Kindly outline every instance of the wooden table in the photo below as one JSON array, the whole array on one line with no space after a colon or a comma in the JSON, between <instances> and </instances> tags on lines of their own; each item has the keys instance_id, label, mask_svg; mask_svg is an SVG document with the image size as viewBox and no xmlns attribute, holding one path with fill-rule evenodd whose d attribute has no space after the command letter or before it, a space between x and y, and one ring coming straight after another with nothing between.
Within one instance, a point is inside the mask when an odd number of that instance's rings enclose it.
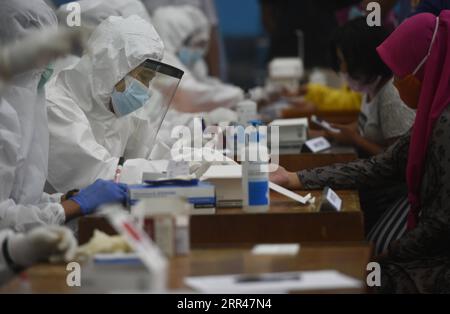
<instances>
[{"instance_id":1,"label":"wooden table","mask_svg":"<svg viewBox=\"0 0 450 314\"><path fill-rule=\"evenodd\" d=\"M169 290L187 289L184 283L184 279L189 276L223 275L230 274L250 274L272 272L280 272L314 270L334 269L361 280L365 283L365 268L371 257L372 250L369 245L362 243L347 243L336 245L323 245L315 244L302 246L297 256L253 256L248 248L220 249L194 250L189 256L171 258L169 266ZM79 293L84 291L82 282L82 288L71 288L66 285L67 272L63 265L40 265L27 270L30 285L24 285L20 279L16 279L0 289L0 293L19 293L23 292L34 293ZM365 292L365 289L359 289L351 291L327 291L330 292Z\"/></svg>"},{"instance_id":2,"label":"wooden table","mask_svg":"<svg viewBox=\"0 0 450 314\"><path fill-rule=\"evenodd\" d=\"M300 108L293 107L283 110L282 114L282 118L310 118L312 114L320 118L332 123L341 124L346 124L351 123L357 120L359 116L360 112L356 110L346 111L334 111L308 110L306 111Z\"/></svg>"},{"instance_id":3,"label":"wooden table","mask_svg":"<svg viewBox=\"0 0 450 314\"><path fill-rule=\"evenodd\" d=\"M329 149L315 154L311 153L285 154L279 154L279 164L288 170L288 171L295 172L307 169L311 169L331 165L337 163L345 163L356 160L358 157L356 150L354 148L350 147L333 146L333 147Z\"/></svg>"},{"instance_id":4,"label":"wooden table","mask_svg":"<svg viewBox=\"0 0 450 314\"><path fill-rule=\"evenodd\" d=\"M336 191L343 200L343 208L341 212L317 212L322 192L317 190L311 192L316 198L316 204L304 206L274 192L271 193L271 204L269 213L253 214L244 213L241 208L229 209L218 209L215 215L191 216L191 247L195 248L214 247L221 245L232 247L243 244L250 245L260 243L292 243L313 242L329 242L360 241L364 240L363 214L360 209L359 197L357 191ZM115 234L115 232L106 220L102 217L91 216L79 219L79 240L81 244L86 243L92 237L94 230L98 229L109 234ZM307 194L303 190L302 195Z\"/></svg>"}]
</instances>

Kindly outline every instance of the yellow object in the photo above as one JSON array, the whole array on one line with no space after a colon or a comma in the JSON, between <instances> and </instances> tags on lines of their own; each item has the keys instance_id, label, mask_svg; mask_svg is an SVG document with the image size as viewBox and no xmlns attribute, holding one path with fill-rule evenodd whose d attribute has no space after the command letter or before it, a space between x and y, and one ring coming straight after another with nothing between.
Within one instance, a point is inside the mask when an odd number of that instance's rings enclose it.
<instances>
[{"instance_id":1,"label":"yellow object","mask_svg":"<svg viewBox=\"0 0 450 314\"><path fill-rule=\"evenodd\" d=\"M362 98L361 94L355 92L351 90L346 86L344 86L340 89L332 88L319 84L312 84L312 83L308 85L307 92L305 99L310 102L314 104L318 110L323 111L359 111L361 106Z\"/></svg>"}]
</instances>

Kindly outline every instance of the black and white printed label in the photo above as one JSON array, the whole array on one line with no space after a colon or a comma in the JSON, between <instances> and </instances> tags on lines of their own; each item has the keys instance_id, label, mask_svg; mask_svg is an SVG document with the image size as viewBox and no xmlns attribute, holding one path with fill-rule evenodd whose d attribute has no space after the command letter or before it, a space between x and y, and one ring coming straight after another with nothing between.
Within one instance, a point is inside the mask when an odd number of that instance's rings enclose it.
<instances>
[{"instance_id":1,"label":"black and white printed label","mask_svg":"<svg viewBox=\"0 0 450 314\"><path fill-rule=\"evenodd\" d=\"M330 148L332 146L331 145L327 139L323 137L319 137L307 141L305 144L311 152L316 153Z\"/></svg>"}]
</instances>

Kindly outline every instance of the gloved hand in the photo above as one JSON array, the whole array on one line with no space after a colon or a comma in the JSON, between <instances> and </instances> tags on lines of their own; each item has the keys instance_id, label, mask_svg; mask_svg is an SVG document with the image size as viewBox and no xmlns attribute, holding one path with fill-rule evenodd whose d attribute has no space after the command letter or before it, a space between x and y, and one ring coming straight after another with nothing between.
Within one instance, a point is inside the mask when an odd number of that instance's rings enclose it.
<instances>
[{"instance_id":1,"label":"gloved hand","mask_svg":"<svg viewBox=\"0 0 450 314\"><path fill-rule=\"evenodd\" d=\"M128 188L126 184L120 184L109 181L98 179L91 185L82 190L76 195L69 199L72 200L79 204L81 209L82 214L85 215L92 213L98 207L105 204L117 203L121 203L125 204L128 199Z\"/></svg>"},{"instance_id":2,"label":"gloved hand","mask_svg":"<svg viewBox=\"0 0 450 314\"><path fill-rule=\"evenodd\" d=\"M72 260L75 255L77 247L77 242L70 229L60 226L47 226L43 227L39 227L26 234L14 234L8 238L8 252L13 262L17 265L23 267L28 267L40 262L49 261L53 262L68 261Z\"/></svg>"}]
</instances>

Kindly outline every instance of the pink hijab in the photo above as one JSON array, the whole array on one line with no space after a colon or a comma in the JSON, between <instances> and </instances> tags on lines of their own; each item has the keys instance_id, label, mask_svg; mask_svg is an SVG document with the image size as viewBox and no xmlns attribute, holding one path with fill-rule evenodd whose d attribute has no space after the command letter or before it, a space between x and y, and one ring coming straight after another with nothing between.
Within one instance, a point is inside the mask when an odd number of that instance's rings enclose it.
<instances>
[{"instance_id":1,"label":"pink hijab","mask_svg":"<svg viewBox=\"0 0 450 314\"><path fill-rule=\"evenodd\" d=\"M422 87L416 117L411 136L406 177L408 186L411 208L408 218L408 230L413 229L417 224L420 207L420 193L428 147L435 123L445 109L450 103L450 10L441 11L439 18L429 13L418 14L404 21L377 49L380 56L391 69L396 76L402 78L412 73L430 52L428 57L416 76L422 83ZM433 34L435 34L434 44L431 46ZM437 21L438 27L435 33Z\"/></svg>"}]
</instances>

